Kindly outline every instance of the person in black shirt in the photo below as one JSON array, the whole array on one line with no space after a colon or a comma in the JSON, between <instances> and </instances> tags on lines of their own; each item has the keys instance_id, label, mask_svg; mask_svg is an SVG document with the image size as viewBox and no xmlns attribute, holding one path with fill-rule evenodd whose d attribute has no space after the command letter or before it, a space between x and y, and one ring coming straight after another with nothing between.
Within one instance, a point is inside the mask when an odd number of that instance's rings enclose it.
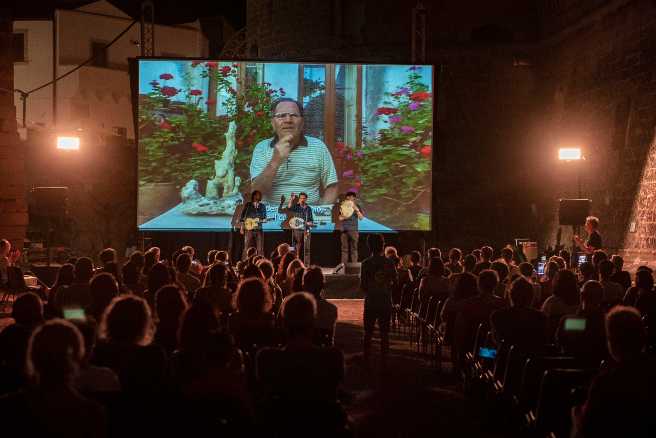
<instances>
[{"instance_id":1,"label":"person in black shirt","mask_svg":"<svg viewBox=\"0 0 656 438\"><path fill-rule=\"evenodd\" d=\"M599 218L592 216L586 217L585 229L588 234L588 239L585 241L578 236L575 236L574 238L577 244L580 245L582 250L588 254L592 254L596 250L600 250L602 247L602 239L601 235L598 231L599 223Z\"/></svg>"},{"instance_id":2,"label":"person in black shirt","mask_svg":"<svg viewBox=\"0 0 656 438\"><path fill-rule=\"evenodd\" d=\"M383 360L386 359L389 348L389 332L392 304L392 292L398 284L398 275L394 261L384 256L384 237L379 234L370 234L368 238L368 245L372 255L364 260L361 267L360 288L365 295L363 321L364 325L364 339L363 346L365 359L370 358L372 336L377 321L381 340L381 352Z\"/></svg>"},{"instance_id":3,"label":"person in black shirt","mask_svg":"<svg viewBox=\"0 0 656 438\"><path fill-rule=\"evenodd\" d=\"M263 245L264 235L262 227L262 223L266 220L266 209L265 204L261 203L262 195L260 191L256 190L252 192L251 201L246 203L242 211L240 219L240 231L244 236L244 254L251 247L255 247L258 255L264 255L263 250ZM254 219L259 221L253 229L249 230L245 229L245 219Z\"/></svg>"},{"instance_id":4,"label":"person in black shirt","mask_svg":"<svg viewBox=\"0 0 656 438\"><path fill-rule=\"evenodd\" d=\"M340 235L341 245L341 263L344 265L350 262L357 263L358 259L358 241L359 237L358 226L358 221L364 218L364 215L362 207L356 203L356 193L351 191L346 193L345 197L345 201L350 201L354 208L353 213L348 217L343 216L341 210L338 218L341 229Z\"/></svg>"},{"instance_id":5,"label":"person in black shirt","mask_svg":"<svg viewBox=\"0 0 656 438\"><path fill-rule=\"evenodd\" d=\"M296 253L307 267L310 263L310 228L314 226L312 209L307 203L307 194L302 192L297 196L292 192L287 208L282 208L278 211L286 213L291 217L296 217L304 220L304 226L300 229L293 229L292 233Z\"/></svg>"}]
</instances>

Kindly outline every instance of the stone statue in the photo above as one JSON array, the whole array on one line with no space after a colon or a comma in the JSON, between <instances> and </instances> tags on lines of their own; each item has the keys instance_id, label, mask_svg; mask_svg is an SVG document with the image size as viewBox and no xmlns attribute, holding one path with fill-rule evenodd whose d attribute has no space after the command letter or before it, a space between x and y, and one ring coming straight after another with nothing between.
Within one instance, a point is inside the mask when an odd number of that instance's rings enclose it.
<instances>
[{"instance_id":1,"label":"stone statue","mask_svg":"<svg viewBox=\"0 0 656 438\"><path fill-rule=\"evenodd\" d=\"M189 180L181 190L182 206L182 212L186 214L195 215L232 215L238 204L243 201L239 189L241 178L235 175L234 164L237 153L235 136L236 132L236 123L232 120L225 135L226 139L226 147L220 159L214 161L215 176L207 182L205 196L199 192L199 183L195 180ZM219 190L221 186L223 191L219 198Z\"/></svg>"},{"instance_id":2,"label":"stone statue","mask_svg":"<svg viewBox=\"0 0 656 438\"><path fill-rule=\"evenodd\" d=\"M222 155L220 160L215 160L214 166L215 168L215 177L207 182L205 197L209 198L218 198L219 186L223 187L223 198L237 194L241 181L240 177L234 175L234 162L237 155L235 133L236 135L236 123L232 120L225 135L226 141L226 147Z\"/></svg>"}]
</instances>

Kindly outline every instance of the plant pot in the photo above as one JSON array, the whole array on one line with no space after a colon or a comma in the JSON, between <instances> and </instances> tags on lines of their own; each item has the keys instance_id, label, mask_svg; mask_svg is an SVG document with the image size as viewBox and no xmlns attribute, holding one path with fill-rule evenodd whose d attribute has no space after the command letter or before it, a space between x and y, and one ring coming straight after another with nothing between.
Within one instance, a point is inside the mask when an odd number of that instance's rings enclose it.
<instances>
[{"instance_id":1,"label":"plant pot","mask_svg":"<svg viewBox=\"0 0 656 438\"><path fill-rule=\"evenodd\" d=\"M158 216L174 207L180 203L180 196L179 191L174 183L147 183L139 186L138 201L138 213L137 224L140 225Z\"/></svg>"}]
</instances>

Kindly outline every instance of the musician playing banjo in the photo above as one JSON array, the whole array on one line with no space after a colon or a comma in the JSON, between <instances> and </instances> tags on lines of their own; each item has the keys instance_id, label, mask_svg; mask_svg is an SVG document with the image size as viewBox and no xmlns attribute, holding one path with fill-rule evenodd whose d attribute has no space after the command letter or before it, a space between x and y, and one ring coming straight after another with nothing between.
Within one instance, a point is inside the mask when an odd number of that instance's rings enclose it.
<instances>
[{"instance_id":1,"label":"musician playing banjo","mask_svg":"<svg viewBox=\"0 0 656 438\"><path fill-rule=\"evenodd\" d=\"M298 196L292 193L286 209L281 209L291 217L290 221L295 249L298 256L304 263L309 266L310 260L310 228L314 226L312 209L307 203L308 196L305 192L301 192Z\"/></svg>"},{"instance_id":2,"label":"musician playing banjo","mask_svg":"<svg viewBox=\"0 0 656 438\"><path fill-rule=\"evenodd\" d=\"M247 202L243 208L240 219L240 231L244 236L244 258L247 251L250 247L255 247L258 255L264 255L263 246L264 233L261 225L266 221L266 206L261 202L262 198L262 194L259 190L252 191L251 202Z\"/></svg>"},{"instance_id":3,"label":"musician playing banjo","mask_svg":"<svg viewBox=\"0 0 656 438\"><path fill-rule=\"evenodd\" d=\"M358 221L364 218L363 208L356 202L357 193L350 191L346 193L345 198L340 205L338 220L339 220L341 243L341 265L344 266L348 263L358 263L358 248L359 230Z\"/></svg>"}]
</instances>

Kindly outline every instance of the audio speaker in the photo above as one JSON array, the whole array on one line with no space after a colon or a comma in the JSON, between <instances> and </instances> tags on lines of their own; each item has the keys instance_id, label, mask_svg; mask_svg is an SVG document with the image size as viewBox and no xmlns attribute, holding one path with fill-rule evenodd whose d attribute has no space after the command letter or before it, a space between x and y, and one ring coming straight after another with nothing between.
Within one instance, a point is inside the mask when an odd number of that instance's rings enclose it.
<instances>
[{"instance_id":1,"label":"audio speaker","mask_svg":"<svg viewBox=\"0 0 656 438\"><path fill-rule=\"evenodd\" d=\"M586 219L589 215L591 210L592 201L588 199L559 199L559 225L584 225Z\"/></svg>"},{"instance_id":2,"label":"audio speaker","mask_svg":"<svg viewBox=\"0 0 656 438\"><path fill-rule=\"evenodd\" d=\"M68 214L68 187L36 187L31 190L32 198L32 206L35 215L44 217L59 218L65 218Z\"/></svg>"}]
</instances>

